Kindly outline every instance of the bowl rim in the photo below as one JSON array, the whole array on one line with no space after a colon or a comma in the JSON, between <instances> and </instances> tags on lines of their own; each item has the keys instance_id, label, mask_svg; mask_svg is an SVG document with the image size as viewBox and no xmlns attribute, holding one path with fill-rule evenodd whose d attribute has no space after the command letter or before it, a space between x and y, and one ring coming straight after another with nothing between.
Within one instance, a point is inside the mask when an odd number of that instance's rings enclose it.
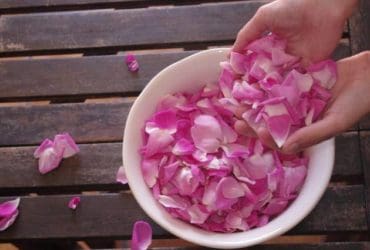
<instances>
[{"instance_id":1,"label":"bowl rim","mask_svg":"<svg viewBox=\"0 0 370 250\"><path fill-rule=\"evenodd\" d=\"M140 198L140 195L137 191L134 183L130 182L130 173L127 162L128 156L132 152L130 149L128 140L125 140L130 132L129 122L132 121L135 115L138 104L153 83L157 81L162 75L167 73L184 63L192 60L200 56L203 56L214 53L226 53L230 50L227 48L215 48L198 52L182 59L164 68L151 79L141 92L133 104L127 117L125 129L124 128L122 155L123 161L123 165L126 171L129 186L132 193L139 205L150 218L156 223L169 232L180 238L193 243L207 247L228 249L235 248L245 247L258 244L262 242L282 234L290 230L305 218L315 207L323 195L330 180L334 164L335 147L334 138L329 139L314 146L307 150L308 151L317 146L325 144L331 157L327 160L330 164L326 167L325 174L319 186L317 194L312 201L309 202L302 212L284 224L284 226L274 231L260 237L243 242L219 242L207 241L206 239L192 238L161 220L145 203L145 201ZM234 234L247 234L261 228L255 228L244 232L224 233L209 232L185 222L183 222L196 231L200 230L209 234L221 236ZM295 202L300 197L301 193L299 193L297 198L292 202L286 210L267 224L268 225L287 211Z\"/></svg>"}]
</instances>

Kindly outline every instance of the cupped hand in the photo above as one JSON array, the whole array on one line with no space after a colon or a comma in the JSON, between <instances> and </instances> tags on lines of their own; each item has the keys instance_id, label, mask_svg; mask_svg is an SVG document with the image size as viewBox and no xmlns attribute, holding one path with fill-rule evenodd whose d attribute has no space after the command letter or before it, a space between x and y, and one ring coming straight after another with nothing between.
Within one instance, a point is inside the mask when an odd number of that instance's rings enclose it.
<instances>
[{"instance_id":1,"label":"cupped hand","mask_svg":"<svg viewBox=\"0 0 370 250\"><path fill-rule=\"evenodd\" d=\"M298 130L289 137L281 150L286 153L294 153L332 137L350 128L364 116L370 112L370 50L351 57L342 60L337 63L338 71L338 79L332 90L332 98L328 105L326 110L320 120L310 126L304 127Z\"/></svg>"},{"instance_id":2,"label":"cupped hand","mask_svg":"<svg viewBox=\"0 0 370 250\"><path fill-rule=\"evenodd\" d=\"M351 57L338 61L337 65L338 73L338 79L331 91L332 97L327 106L326 110L318 121L308 126L301 128L289 136L281 149L277 147L267 129L262 127L255 132L251 129L245 121L239 120L235 123L235 129L240 133L249 136L258 136L264 144L272 148L280 150L285 153L289 154L301 151L308 147L330 138L345 131L351 127L364 116L370 113L370 50Z\"/></svg>"},{"instance_id":3,"label":"cupped hand","mask_svg":"<svg viewBox=\"0 0 370 250\"><path fill-rule=\"evenodd\" d=\"M344 25L346 20L351 14L358 0L276 0L259 8L254 16L239 32L233 46L232 50L236 52L243 52L248 43L258 38L263 34L271 31L287 41L287 53L301 57L305 65L323 60L329 57L337 45L341 37Z\"/></svg>"}]
</instances>

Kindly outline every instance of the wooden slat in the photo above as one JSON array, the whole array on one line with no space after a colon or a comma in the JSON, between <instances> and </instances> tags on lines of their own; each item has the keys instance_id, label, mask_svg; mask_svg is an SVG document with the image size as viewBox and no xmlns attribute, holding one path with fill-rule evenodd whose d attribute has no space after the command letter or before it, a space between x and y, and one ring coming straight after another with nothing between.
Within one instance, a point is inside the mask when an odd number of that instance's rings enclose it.
<instances>
[{"instance_id":1,"label":"wooden slat","mask_svg":"<svg viewBox=\"0 0 370 250\"><path fill-rule=\"evenodd\" d=\"M165 67L172 63L189 55L195 52L178 52L174 53L168 53L144 55L136 55L140 66L139 72L134 74L128 71L124 61L124 56L93 56L77 58L51 59L40 59L12 61L0 61L0 79L2 79L0 86L0 98L39 97L50 96L73 95L96 95L103 94L139 92L149 82L152 77ZM348 41L343 41L337 48L333 55L337 59L350 56Z\"/></svg>"},{"instance_id":2,"label":"wooden slat","mask_svg":"<svg viewBox=\"0 0 370 250\"><path fill-rule=\"evenodd\" d=\"M68 187L75 186L75 189L86 190L86 186L90 189L100 190L103 185L116 185L116 173L120 165L122 165L122 143L105 143L101 144L87 144L79 145L80 149L79 155L63 160L59 168L46 175L41 175L38 170L37 164L37 160L33 158L33 154L35 147L0 148L0 172L2 177L0 179L0 190L5 189L12 191L16 188L37 188L36 191L41 188L48 187L57 191L62 187Z\"/></svg>"},{"instance_id":3,"label":"wooden slat","mask_svg":"<svg viewBox=\"0 0 370 250\"><path fill-rule=\"evenodd\" d=\"M0 10L5 9L6 11L19 9L26 10L32 9L39 7L47 8L54 7L69 7L90 8L96 6L101 7L120 6L118 7L129 5L127 6L132 6L133 3L135 6L145 4L145 6L149 6L163 4L161 5L170 4L193 4L211 2L217 2L217 0L34 0L30 1L20 0L0 0ZM237 0L223 0L224 2L231 1L239 1Z\"/></svg>"},{"instance_id":4,"label":"wooden slat","mask_svg":"<svg viewBox=\"0 0 370 250\"><path fill-rule=\"evenodd\" d=\"M243 249L252 250L318 250L316 249L323 250L366 250L370 249L370 242L326 242L318 244L290 244L286 245L270 244L260 245L249 247ZM201 247L167 247L165 248L160 247L156 248L153 248L153 250L205 250ZM127 247L121 250L129 250ZM113 250L115 249L110 249ZM122 249L117 249L120 250Z\"/></svg>"},{"instance_id":5,"label":"wooden slat","mask_svg":"<svg viewBox=\"0 0 370 250\"><path fill-rule=\"evenodd\" d=\"M351 17L349 22L350 34L352 53L356 54L362 51L370 50L370 1L366 0L360 0L358 8L355 14Z\"/></svg>"},{"instance_id":6,"label":"wooden slat","mask_svg":"<svg viewBox=\"0 0 370 250\"><path fill-rule=\"evenodd\" d=\"M362 175L362 170L360 154L359 141L359 137L357 132L347 132L336 137L335 160L335 166L333 174L336 175Z\"/></svg>"},{"instance_id":7,"label":"wooden slat","mask_svg":"<svg viewBox=\"0 0 370 250\"><path fill-rule=\"evenodd\" d=\"M78 58L52 59L12 61L0 62L0 79L2 79L0 86L0 98L43 96L78 95L121 93L140 92L150 79L162 69L170 64L193 53L191 52L180 52L178 53L170 53L147 55L136 55L141 68L138 73L132 73L128 71L125 62L124 56L93 56Z\"/></svg>"},{"instance_id":8,"label":"wooden slat","mask_svg":"<svg viewBox=\"0 0 370 250\"><path fill-rule=\"evenodd\" d=\"M147 0L34 0L30 1L24 0L1 0L0 3L0 9L22 8L33 7L42 7L61 6L72 5L76 6L80 5L99 4L117 3L138 2L150 2Z\"/></svg>"},{"instance_id":9,"label":"wooden slat","mask_svg":"<svg viewBox=\"0 0 370 250\"><path fill-rule=\"evenodd\" d=\"M237 32L249 18L250 19L262 2L246 1L248 2L207 4L195 6L173 7L163 7L144 9L112 10L70 12L0 16L0 52L20 51L68 49L143 45L168 44L178 43L234 40Z\"/></svg>"},{"instance_id":10,"label":"wooden slat","mask_svg":"<svg viewBox=\"0 0 370 250\"><path fill-rule=\"evenodd\" d=\"M361 149L364 175L365 185L365 197L366 201L367 219L368 226L370 227L370 131L369 131L360 132Z\"/></svg>"},{"instance_id":11,"label":"wooden slat","mask_svg":"<svg viewBox=\"0 0 370 250\"><path fill-rule=\"evenodd\" d=\"M55 134L66 131L76 138L77 142L81 143L88 142L115 141L121 141L123 136L123 130L125 121L131 104L123 102L124 103L74 104L58 104L42 106L10 107L4 107L0 108L0 135L0 145L21 145L38 144L45 138L52 138Z\"/></svg>"},{"instance_id":12,"label":"wooden slat","mask_svg":"<svg viewBox=\"0 0 370 250\"><path fill-rule=\"evenodd\" d=\"M310 215L300 223L297 227L293 229L293 232L298 233L304 233L312 231L319 232L334 231L338 230L349 231L369 230L366 221L366 214L364 204L364 187L359 185L354 186L350 186L331 188L326 192L318 205ZM347 204L358 204L350 208L349 208ZM354 215L356 214L361 216Z\"/></svg>"},{"instance_id":13,"label":"wooden slat","mask_svg":"<svg viewBox=\"0 0 370 250\"><path fill-rule=\"evenodd\" d=\"M351 17L349 22L350 34L351 49L353 54L356 54L362 51L370 50L370 1L366 0L360 0L358 8L355 14ZM361 120L360 125L360 129L366 130L370 130L370 115Z\"/></svg>"},{"instance_id":14,"label":"wooden slat","mask_svg":"<svg viewBox=\"0 0 370 250\"><path fill-rule=\"evenodd\" d=\"M64 192L65 189L82 190L96 190L114 188L120 188L122 185L116 184L115 175L118 168L122 163L122 143L101 143L99 144L84 144L80 145L81 152L74 157L63 160L60 167L54 171L46 175L42 175L38 172L37 161L33 157L33 153L36 147L6 147L0 148L0 170L1 176L6 176L6 178L0 178L0 191L11 193L20 190L36 191L42 189L48 189L48 191L55 191ZM359 144L357 133L350 132L337 137L336 142L336 158L333 176L358 176L362 174L362 168L360 163Z\"/></svg>"},{"instance_id":15,"label":"wooden slat","mask_svg":"<svg viewBox=\"0 0 370 250\"><path fill-rule=\"evenodd\" d=\"M44 138L51 137L60 132L67 131L71 133L79 143L94 142L121 141L125 122L131 103L122 102L116 103L88 103L58 104L39 106L0 107L0 135L0 145L24 145L39 144Z\"/></svg>"},{"instance_id":16,"label":"wooden slat","mask_svg":"<svg viewBox=\"0 0 370 250\"><path fill-rule=\"evenodd\" d=\"M103 237L124 238L130 237L133 223L137 220L149 220L143 212L138 206L133 197L129 194L121 193L123 194L113 194L82 196L80 205L76 211L72 211L66 206L71 196L50 196L24 197L21 201L19 218L11 228L0 234L0 241L7 241L21 239L45 239L68 238L99 238ZM328 231L362 231L367 230L365 219L365 212L363 206L363 186L350 186L340 188L328 189L322 200L312 214L302 223L290 233L310 233ZM170 235L152 222L155 237L164 236ZM0 201L7 199L3 197Z\"/></svg>"}]
</instances>

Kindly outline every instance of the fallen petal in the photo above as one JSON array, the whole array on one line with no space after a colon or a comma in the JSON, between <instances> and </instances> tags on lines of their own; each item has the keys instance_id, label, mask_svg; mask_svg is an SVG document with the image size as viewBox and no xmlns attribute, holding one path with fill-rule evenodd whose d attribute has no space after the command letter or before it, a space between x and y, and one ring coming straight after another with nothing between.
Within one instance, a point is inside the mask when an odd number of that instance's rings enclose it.
<instances>
[{"instance_id":1,"label":"fallen petal","mask_svg":"<svg viewBox=\"0 0 370 250\"><path fill-rule=\"evenodd\" d=\"M122 184L127 184L128 182L125 171L125 168L122 166L120 166L117 172L116 177L116 181Z\"/></svg>"},{"instance_id":2,"label":"fallen petal","mask_svg":"<svg viewBox=\"0 0 370 250\"><path fill-rule=\"evenodd\" d=\"M54 146L57 152L63 152L63 158L67 158L72 156L78 153L80 150L79 148L72 137L68 133L65 133L61 134L57 134L54 138Z\"/></svg>"},{"instance_id":3,"label":"fallen petal","mask_svg":"<svg viewBox=\"0 0 370 250\"><path fill-rule=\"evenodd\" d=\"M132 235L131 246L131 250L144 250L148 249L152 242L152 229L150 225L147 222L143 221L136 221L134 225Z\"/></svg>"},{"instance_id":4,"label":"fallen petal","mask_svg":"<svg viewBox=\"0 0 370 250\"><path fill-rule=\"evenodd\" d=\"M129 53L127 53L125 57L125 61L127 65L129 71L134 72L138 71L139 70L139 66L138 62L136 58L133 54Z\"/></svg>"},{"instance_id":5,"label":"fallen petal","mask_svg":"<svg viewBox=\"0 0 370 250\"><path fill-rule=\"evenodd\" d=\"M63 154L64 150L60 151L58 151L53 147L49 147L42 152L39 158L39 162L38 165L39 171L41 174L45 174L59 167L59 165L63 157Z\"/></svg>"},{"instance_id":6,"label":"fallen petal","mask_svg":"<svg viewBox=\"0 0 370 250\"><path fill-rule=\"evenodd\" d=\"M7 217L13 214L17 209L19 205L20 199L21 198L16 198L16 199L5 202L0 204L0 218L3 217Z\"/></svg>"},{"instance_id":7,"label":"fallen petal","mask_svg":"<svg viewBox=\"0 0 370 250\"><path fill-rule=\"evenodd\" d=\"M0 219L0 232L5 230L11 226L15 221L19 213L18 210L15 210L11 215L1 218Z\"/></svg>"},{"instance_id":8,"label":"fallen petal","mask_svg":"<svg viewBox=\"0 0 370 250\"><path fill-rule=\"evenodd\" d=\"M69 202L68 205L69 208L73 210L75 210L79 204L81 200L80 197L76 196L74 197L72 197Z\"/></svg>"},{"instance_id":9,"label":"fallen petal","mask_svg":"<svg viewBox=\"0 0 370 250\"><path fill-rule=\"evenodd\" d=\"M48 138L44 140L39 147L35 150L34 155L35 158L39 158L44 151L48 148L49 148L53 146L53 141L49 140L51 139L48 139Z\"/></svg>"}]
</instances>

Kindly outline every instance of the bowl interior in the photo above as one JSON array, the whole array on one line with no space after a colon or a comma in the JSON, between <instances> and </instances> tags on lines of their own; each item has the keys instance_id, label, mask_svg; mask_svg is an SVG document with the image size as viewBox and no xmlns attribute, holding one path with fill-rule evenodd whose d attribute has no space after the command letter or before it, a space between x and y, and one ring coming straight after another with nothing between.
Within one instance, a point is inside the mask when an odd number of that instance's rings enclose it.
<instances>
[{"instance_id":1,"label":"bowl interior","mask_svg":"<svg viewBox=\"0 0 370 250\"><path fill-rule=\"evenodd\" d=\"M219 62L226 60L228 49L212 49L195 54L180 61L164 69L153 78L142 92L135 102L127 119L123 143L123 161L130 188L138 203L151 218L162 227L176 236L199 245L210 247L226 249L244 247L256 244L286 232L297 224L314 208L324 192L331 176L334 160L334 138L309 148L305 153L310 159L306 180L298 197L283 213L263 227L244 232L230 233L224 234L205 231L174 218L154 199L150 190L146 185L141 172L140 163L141 157L137 151L142 145L142 128L145 122L153 113L157 104L166 94L178 92L193 92L200 89L207 83L216 83L220 72Z\"/></svg>"}]
</instances>

